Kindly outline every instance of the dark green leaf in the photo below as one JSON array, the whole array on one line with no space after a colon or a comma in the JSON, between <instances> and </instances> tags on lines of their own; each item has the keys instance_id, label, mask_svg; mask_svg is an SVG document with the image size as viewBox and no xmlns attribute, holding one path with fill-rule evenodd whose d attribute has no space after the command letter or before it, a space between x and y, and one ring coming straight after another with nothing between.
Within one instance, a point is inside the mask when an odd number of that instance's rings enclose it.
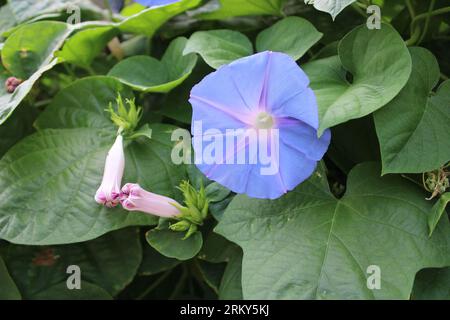
<instances>
[{"instance_id":1,"label":"dark green leaf","mask_svg":"<svg viewBox=\"0 0 450 320\"><path fill-rule=\"evenodd\" d=\"M411 58L403 40L396 30L386 24L382 24L381 30L369 30L365 25L355 28L342 39L339 45L339 56L331 57L311 62L303 67L311 81L311 86L316 95L319 108L320 130L320 135L325 129L349 120L362 117L382 107L395 97L407 82L411 71ZM347 80L347 71L351 74L353 79Z\"/></svg>"},{"instance_id":2,"label":"dark green leaf","mask_svg":"<svg viewBox=\"0 0 450 320\"><path fill-rule=\"evenodd\" d=\"M380 142L383 167L383 174L390 173L419 173L433 170L438 168L450 160L450 132L448 124L450 123L450 81L445 81L434 94L431 90L437 85L440 75L438 62L431 52L423 48L410 48L413 64L413 71L407 84L396 98L383 108L374 114L377 133Z\"/></svg>"},{"instance_id":3,"label":"dark green leaf","mask_svg":"<svg viewBox=\"0 0 450 320\"><path fill-rule=\"evenodd\" d=\"M6 248L4 258L9 270L24 298L29 299L41 299L45 298L58 299L71 299L74 294L86 299L92 294L98 297L101 288L111 295L116 295L127 285L132 281L139 267L142 257L142 252L138 229L134 228L130 228L110 233L92 241L78 244L46 247L10 245ZM81 283L81 291L77 294L75 290L68 290L66 283L70 275L67 270L70 265L79 266L81 279L89 283ZM92 284L100 288L92 288Z\"/></svg>"},{"instance_id":4,"label":"dark green leaf","mask_svg":"<svg viewBox=\"0 0 450 320\"><path fill-rule=\"evenodd\" d=\"M428 237L427 213L432 205L424 199L424 194L414 185L399 177L380 178L378 165L367 163L355 167L349 175L346 195L339 201L330 194L323 173L317 172L309 180L287 195L275 201L253 199L240 195L234 198L215 230L243 248L244 254L242 277L243 295L246 299L409 299L416 271L426 267L442 267L450 264L450 228L448 220L441 220L432 237ZM377 265L381 271L381 289L368 289L367 282L369 275L368 266Z\"/></svg>"}]
</instances>

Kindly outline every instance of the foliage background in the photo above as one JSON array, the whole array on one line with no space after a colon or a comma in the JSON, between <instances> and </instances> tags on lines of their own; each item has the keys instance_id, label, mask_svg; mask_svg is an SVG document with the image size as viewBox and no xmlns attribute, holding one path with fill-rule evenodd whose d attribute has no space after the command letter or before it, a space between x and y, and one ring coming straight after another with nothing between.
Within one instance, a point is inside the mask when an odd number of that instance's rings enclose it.
<instances>
[{"instance_id":1,"label":"foliage background","mask_svg":"<svg viewBox=\"0 0 450 320\"><path fill-rule=\"evenodd\" d=\"M306 4L301 0L184 0L165 7L148 9L130 3L119 15L87 0L0 1L1 83L11 76L25 80L12 95L0 87L0 261L0 299L366 299L450 299L450 229L446 207L449 198L445 185L433 183L440 173L445 179L450 158L450 68L448 56L450 29L449 1L390 0L358 1L334 0L324 1L328 6ZM192 110L187 100L191 87L219 66L263 50L283 51L296 59L309 76L318 99L322 130L332 127L332 144L316 173L298 188L276 201L250 199L233 193L205 178L193 165L176 166L170 162L171 132L178 127L189 129ZM198 188L203 183L212 202L211 215L199 232L189 239L167 229L168 222L143 214L100 208L92 199L101 177L104 158L114 138L115 129L104 110L120 91L123 97L135 97L145 110L141 125L149 124L153 131L152 139L142 138L127 145L126 181L135 181L154 192L182 200L176 186L185 178ZM365 9L372 3L382 7L382 30L367 30ZM82 290L66 290L66 267L79 264L82 271ZM381 290L367 289L367 266L380 265L382 272ZM68 24L67 4L80 6L82 23ZM433 200L424 199L434 193Z\"/></svg>"}]
</instances>

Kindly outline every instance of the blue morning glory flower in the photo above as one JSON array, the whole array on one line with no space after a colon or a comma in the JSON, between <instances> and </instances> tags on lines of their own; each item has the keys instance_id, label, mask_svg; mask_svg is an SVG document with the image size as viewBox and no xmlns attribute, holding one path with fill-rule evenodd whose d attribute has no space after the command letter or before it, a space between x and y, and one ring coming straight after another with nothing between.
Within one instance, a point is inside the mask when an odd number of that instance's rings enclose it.
<instances>
[{"instance_id":1,"label":"blue morning glory flower","mask_svg":"<svg viewBox=\"0 0 450 320\"><path fill-rule=\"evenodd\" d=\"M251 197L275 199L286 193L311 176L329 146L331 135L327 129L319 139L316 133L319 125L317 104L307 76L291 57L285 54L276 52L263 52L231 62L206 77L192 89L190 101L193 107L192 132L196 166L209 178L237 193L244 193Z\"/></svg>"},{"instance_id":2,"label":"blue morning glory flower","mask_svg":"<svg viewBox=\"0 0 450 320\"><path fill-rule=\"evenodd\" d=\"M135 0L135 2L148 7L159 6L168 5L177 2L181 1L179 0Z\"/></svg>"}]
</instances>

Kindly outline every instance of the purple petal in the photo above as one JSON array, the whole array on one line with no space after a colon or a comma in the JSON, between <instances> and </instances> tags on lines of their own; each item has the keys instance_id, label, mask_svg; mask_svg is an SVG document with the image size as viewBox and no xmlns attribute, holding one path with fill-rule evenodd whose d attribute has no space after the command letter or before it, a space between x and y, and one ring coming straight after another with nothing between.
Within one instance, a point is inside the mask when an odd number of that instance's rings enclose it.
<instances>
[{"instance_id":1,"label":"purple petal","mask_svg":"<svg viewBox=\"0 0 450 320\"><path fill-rule=\"evenodd\" d=\"M177 2L181 1L179 0L135 0L135 2L148 7L158 6L167 5Z\"/></svg>"},{"instance_id":2,"label":"purple petal","mask_svg":"<svg viewBox=\"0 0 450 320\"><path fill-rule=\"evenodd\" d=\"M330 130L325 131L319 139L317 136L317 130L297 120L291 119L287 121L280 119L277 126L280 128L280 139L283 145L296 150L304 154L309 160L320 161L327 150L329 146L331 138Z\"/></svg>"},{"instance_id":3,"label":"purple petal","mask_svg":"<svg viewBox=\"0 0 450 320\"><path fill-rule=\"evenodd\" d=\"M319 138L317 137L318 119L318 110L314 93L309 87L309 81L306 75L290 57L282 53L265 52L241 59L219 69L205 78L192 89L190 101L193 107L193 119L192 128L194 149L198 168L209 178L216 181L237 193L245 193L251 197L275 199L294 188L309 177L315 169L318 161L322 158L330 143L330 131L328 130ZM242 134L236 138L237 143L228 144L226 139L233 135L229 130L242 129ZM253 129L256 135L246 135L247 129ZM241 158L245 158L245 162L237 162ZM266 137L261 133L270 133ZM262 160L264 154L266 162Z\"/></svg>"},{"instance_id":4,"label":"purple petal","mask_svg":"<svg viewBox=\"0 0 450 320\"><path fill-rule=\"evenodd\" d=\"M307 76L291 57L283 53L271 52L273 53L266 53L271 55L269 66L269 75L266 80L267 94L266 99L267 111L279 117L292 117L300 120L308 124L314 128L318 129L318 112L317 103L313 92L309 87L309 80Z\"/></svg>"}]
</instances>

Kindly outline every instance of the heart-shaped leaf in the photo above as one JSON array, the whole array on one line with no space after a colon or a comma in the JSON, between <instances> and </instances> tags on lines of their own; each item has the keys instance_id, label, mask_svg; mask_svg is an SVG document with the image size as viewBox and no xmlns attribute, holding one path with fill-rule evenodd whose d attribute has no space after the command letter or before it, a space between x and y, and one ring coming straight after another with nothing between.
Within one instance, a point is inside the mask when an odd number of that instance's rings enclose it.
<instances>
[{"instance_id":1,"label":"heart-shaped leaf","mask_svg":"<svg viewBox=\"0 0 450 320\"><path fill-rule=\"evenodd\" d=\"M402 38L394 28L386 24L382 24L381 30L369 30L365 25L357 27L345 36L341 41L338 48L339 56L329 57L306 64L304 68L311 81L311 87L316 95L319 109L320 125L319 134L329 127L369 114L382 107L394 98L406 83L411 72L411 58L407 48Z\"/></svg>"},{"instance_id":2,"label":"heart-shaped leaf","mask_svg":"<svg viewBox=\"0 0 450 320\"><path fill-rule=\"evenodd\" d=\"M137 90L147 92L167 92L179 85L190 75L196 63L197 59L196 54L192 54L181 56L186 45L187 39L182 37L172 41L160 62L154 58L147 56L135 56L124 60L115 65L111 70L108 75L116 78L125 84Z\"/></svg>"},{"instance_id":3,"label":"heart-shaped leaf","mask_svg":"<svg viewBox=\"0 0 450 320\"><path fill-rule=\"evenodd\" d=\"M259 34L256 40L256 50L260 52L268 50L286 53L296 60L300 59L312 46L320 40L323 35L307 20L299 17L287 17L273 25Z\"/></svg>"},{"instance_id":4,"label":"heart-shaped leaf","mask_svg":"<svg viewBox=\"0 0 450 320\"><path fill-rule=\"evenodd\" d=\"M433 170L438 168L450 160L450 132L448 124L450 123L450 81L445 81L434 94L432 91L439 81L440 73L438 63L433 54L426 49L417 47L410 49L413 63L413 69L409 81L396 98L383 108L374 114L376 129L380 144L383 167L383 174L392 173L419 173Z\"/></svg>"},{"instance_id":5,"label":"heart-shaped leaf","mask_svg":"<svg viewBox=\"0 0 450 320\"><path fill-rule=\"evenodd\" d=\"M253 54L253 46L249 39L243 34L237 31L225 30L212 30L210 31L200 31L196 32L192 35L187 43L184 54L194 53L198 53L205 61L209 65L213 68L217 69L221 66L229 63L235 60Z\"/></svg>"},{"instance_id":6,"label":"heart-shaped leaf","mask_svg":"<svg viewBox=\"0 0 450 320\"><path fill-rule=\"evenodd\" d=\"M236 196L216 228L218 232L242 247L244 252L242 276L243 294L246 299L409 299L415 275L421 268L450 266L450 228L448 220L442 219L431 238L428 237L427 215L432 205L424 199L424 194L414 185L399 177L379 178L379 167L371 162L356 166L349 174L347 192L339 201L330 194L324 173L318 171L309 180L287 195L275 201L252 199L242 195ZM373 270L381 271L380 285L379 289L369 289L373 277L377 277Z\"/></svg>"},{"instance_id":7,"label":"heart-shaped leaf","mask_svg":"<svg viewBox=\"0 0 450 320\"><path fill-rule=\"evenodd\" d=\"M101 27L97 27L81 30L68 39L64 45L62 50L55 54L66 62L78 65L84 67L89 67L98 54L103 50L109 41L117 35L118 31L116 28L109 26L105 26Z\"/></svg>"}]
</instances>

